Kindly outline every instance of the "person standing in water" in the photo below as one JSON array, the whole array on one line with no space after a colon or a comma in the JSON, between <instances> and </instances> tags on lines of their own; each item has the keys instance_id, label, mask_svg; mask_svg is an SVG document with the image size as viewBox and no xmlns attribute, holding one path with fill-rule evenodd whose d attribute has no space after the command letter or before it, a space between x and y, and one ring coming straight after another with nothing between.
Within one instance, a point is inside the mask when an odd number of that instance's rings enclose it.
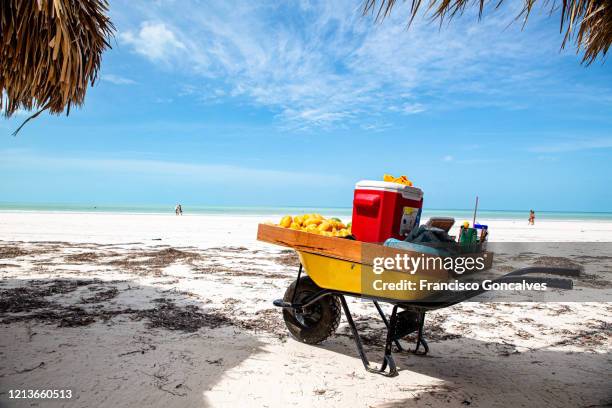
<instances>
[{"instance_id":1,"label":"person standing in water","mask_svg":"<svg viewBox=\"0 0 612 408\"><path fill-rule=\"evenodd\" d=\"M535 225L535 214L534 210L530 210L529 218L528 223L528 225Z\"/></svg>"}]
</instances>

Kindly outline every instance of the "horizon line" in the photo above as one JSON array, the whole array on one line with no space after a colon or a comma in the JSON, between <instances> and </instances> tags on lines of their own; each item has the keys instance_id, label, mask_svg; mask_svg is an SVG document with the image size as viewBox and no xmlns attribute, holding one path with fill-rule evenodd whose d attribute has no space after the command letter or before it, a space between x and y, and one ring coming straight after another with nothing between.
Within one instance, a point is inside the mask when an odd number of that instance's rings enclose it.
<instances>
[{"instance_id":1,"label":"horizon line","mask_svg":"<svg viewBox=\"0 0 612 408\"><path fill-rule=\"evenodd\" d=\"M72 202L22 202L0 201L0 207L5 206L13 206L17 207L26 206L65 206L86 207L92 209L102 209L105 207L120 207L124 208L151 207L158 207L167 206L171 209L177 203L94 203ZM345 210L349 210L353 207L345 206L298 205L231 205L209 204L193 204L180 202L182 206L201 208L220 209L286 209L295 208ZM612 211L572 210L538 210L535 212L548 213L567 213L590 214L612 214ZM528 212L530 209L501 209L479 208L477 212ZM429 208L425 207L422 211L473 211L473 208Z\"/></svg>"}]
</instances>

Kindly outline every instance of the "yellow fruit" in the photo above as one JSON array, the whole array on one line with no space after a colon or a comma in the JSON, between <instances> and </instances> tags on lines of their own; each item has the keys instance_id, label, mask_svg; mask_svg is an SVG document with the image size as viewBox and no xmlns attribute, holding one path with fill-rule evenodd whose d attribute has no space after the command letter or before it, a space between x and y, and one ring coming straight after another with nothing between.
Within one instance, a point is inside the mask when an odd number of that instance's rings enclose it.
<instances>
[{"instance_id":1,"label":"yellow fruit","mask_svg":"<svg viewBox=\"0 0 612 408\"><path fill-rule=\"evenodd\" d=\"M320 214L313 213L309 214L296 215L295 217L287 215L283 217L278 225L282 227L331 237L345 237L351 234L350 226L349 228L337 218L325 218ZM272 223L267 223L271 225L276 225Z\"/></svg>"},{"instance_id":2,"label":"yellow fruit","mask_svg":"<svg viewBox=\"0 0 612 408\"><path fill-rule=\"evenodd\" d=\"M329 231L331 228L331 224L327 221L323 221L319 224L318 229L321 231Z\"/></svg>"},{"instance_id":3,"label":"yellow fruit","mask_svg":"<svg viewBox=\"0 0 612 408\"><path fill-rule=\"evenodd\" d=\"M287 228L289 228L292 222L292 217L287 215L282 218L279 225L282 227Z\"/></svg>"},{"instance_id":4,"label":"yellow fruit","mask_svg":"<svg viewBox=\"0 0 612 408\"><path fill-rule=\"evenodd\" d=\"M404 175L403 175L399 177L395 177L391 175L387 174L384 174L383 179L384 181L397 183L410 186L413 186L413 183Z\"/></svg>"},{"instance_id":5,"label":"yellow fruit","mask_svg":"<svg viewBox=\"0 0 612 408\"><path fill-rule=\"evenodd\" d=\"M313 225L318 225L323 221L320 219L314 218L310 218L304 222L304 225L308 227L308 226Z\"/></svg>"},{"instance_id":6,"label":"yellow fruit","mask_svg":"<svg viewBox=\"0 0 612 408\"><path fill-rule=\"evenodd\" d=\"M406 176L402 175L394 180L394 182L410 186L412 186L412 183Z\"/></svg>"}]
</instances>

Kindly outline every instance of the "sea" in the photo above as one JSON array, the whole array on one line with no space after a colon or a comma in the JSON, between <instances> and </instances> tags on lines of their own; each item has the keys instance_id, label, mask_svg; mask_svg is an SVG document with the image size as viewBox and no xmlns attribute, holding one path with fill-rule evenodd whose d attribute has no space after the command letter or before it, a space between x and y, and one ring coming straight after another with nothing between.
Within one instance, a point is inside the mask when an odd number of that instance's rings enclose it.
<instances>
[{"instance_id":1,"label":"sea","mask_svg":"<svg viewBox=\"0 0 612 408\"><path fill-rule=\"evenodd\" d=\"M0 212L48 212L97 213L150 214L174 214L174 204L142 204L138 205L116 204L75 204L53 203L20 203L0 202ZM305 213L317 213L330 217L336 217L351 218L352 209L348 207L301 207L297 206L277 207L235 206L215 206L193 205L181 203L185 215L255 215L264 216L293 215ZM580 212L558 211L536 211L536 219L563 220L591 220L612 221L612 212ZM478 209L478 219L520 220L528 218L529 210L512 210ZM473 209L446 209L424 208L422 218L426 219L435 216L446 216L461 220L470 220L473 216Z\"/></svg>"}]
</instances>

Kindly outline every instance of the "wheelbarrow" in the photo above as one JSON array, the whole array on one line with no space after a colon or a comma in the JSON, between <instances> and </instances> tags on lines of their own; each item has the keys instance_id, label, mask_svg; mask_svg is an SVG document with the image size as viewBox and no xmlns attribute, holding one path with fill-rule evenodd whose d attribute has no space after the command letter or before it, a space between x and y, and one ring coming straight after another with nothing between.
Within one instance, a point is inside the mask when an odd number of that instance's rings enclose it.
<instances>
[{"instance_id":1,"label":"wheelbarrow","mask_svg":"<svg viewBox=\"0 0 612 408\"><path fill-rule=\"evenodd\" d=\"M411 256L423 256L423 254L367 243L319 235L263 224L258 228L258 240L293 248L297 252L300 262L296 280L288 287L282 299L275 300L273 304L282 309L283 317L288 330L296 340L309 344L319 344L334 334L340 322L343 311L351 331L359 355L367 371L393 377L399 373L392 354L394 345L397 352L408 352L419 355L426 355L430 349L424 337L425 312L452 306L486 292L482 288L460 291L404 290L372 290L371 279L376 279L376 274L370 273L374 256L390 257L406 251ZM347 296L372 301L386 328L386 336L382 361L378 366L373 366L366 355L361 338L346 300ZM515 283L519 282L546 283L550 288L572 289L573 281L563 278L535 277L526 275L543 274L568 277L580 275L580 270L569 268L530 267L516 270L496 279L491 283ZM427 279L434 282L445 282L458 275L445 269L426 270L426 277L422 273L409 274L393 270L385 272L384 279L385 283L396 283L401 281ZM413 348L403 346L400 340L413 333L417 334ZM477 254L487 259L485 270L491 267L493 254L485 253ZM381 301L392 305L391 315L387 317L381 306Z\"/></svg>"}]
</instances>

